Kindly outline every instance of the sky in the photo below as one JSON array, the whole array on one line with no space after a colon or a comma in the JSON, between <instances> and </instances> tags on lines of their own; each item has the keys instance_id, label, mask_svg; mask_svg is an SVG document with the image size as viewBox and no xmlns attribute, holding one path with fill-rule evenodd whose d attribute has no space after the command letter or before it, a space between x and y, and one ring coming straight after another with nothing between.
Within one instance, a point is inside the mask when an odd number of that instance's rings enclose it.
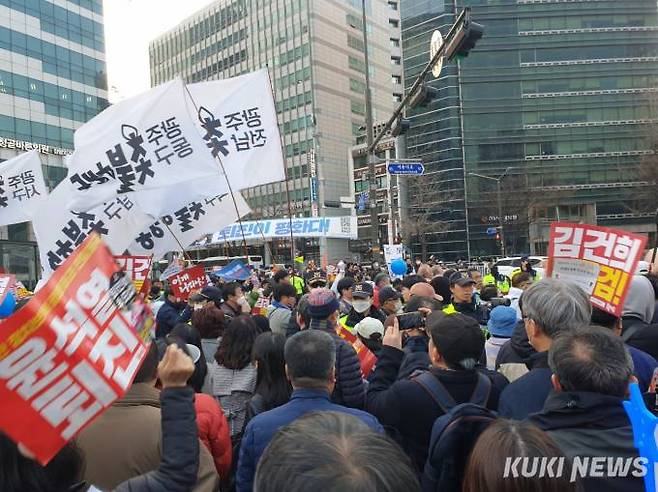
<instances>
[{"instance_id":1,"label":"sky","mask_svg":"<svg viewBox=\"0 0 658 492\"><path fill-rule=\"evenodd\" d=\"M106 53L108 77L109 99L113 103L140 93L150 88L148 45L150 41L188 17L216 0L103 0L105 28Z\"/></svg>"}]
</instances>

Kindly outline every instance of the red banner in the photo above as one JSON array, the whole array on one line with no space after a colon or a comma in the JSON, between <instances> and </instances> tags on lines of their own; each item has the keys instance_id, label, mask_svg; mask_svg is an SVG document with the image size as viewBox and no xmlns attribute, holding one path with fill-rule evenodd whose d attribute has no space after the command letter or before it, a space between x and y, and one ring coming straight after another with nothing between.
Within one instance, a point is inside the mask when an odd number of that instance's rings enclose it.
<instances>
[{"instance_id":1,"label":"red banner","mask_svg":"<svg viewBox=\"0 0 658 492\"><path fill-rule=\"evenodd\" d=\"M201 289L207 285L208 281L203 266L199 265L184 270L168 278L168 281L175 296L183 300L187 300L192 293Z\"/></svg>"},{"instance_id":2,"label":"red banner","mask_svg":"<svg viewBox=\"0 0 658 492\"><path fill-rule=\"evenodd\" d=\"M116 264L111 253L96 234L91 234L55 272L50 279L23 308L4 322L0 334L0 400L2 404L0 415L0 429L35 455L40 464L45 464L73 437L126 392L146 353L145 340L153 325L149 310L142 304L134 301L136 295L133 285Z\"/></svg>"},{"instance_id":3,"label":"red banner","mask_svg":"<svg viewBox=\"0 0 658 492\"><path fill-rule=\"evenodd\" d=\"M549 258L547 271L549 276L575 283L583 288L590 296L592 304L616 316L621 316L623 305L630 286L630 280L635 273L637 265L646 245L647 237L621 230L584 224L576 224L561 222L552 222L550 231Z\"/></svg>"},{"instance_id":4,"label":"red banner","mask_svg":"<svg viewBox=\"0 0 658 492\"><path fill-rule=\"evenodd\" d=\"M152 256L127 256L114 256L115 260L131 278L137 292L141 294L147 295L150 282L148 282L148 278L152 263Z\"/></svg>"},{"instance_id":5,"label":"red banner","mask_svg":"<svg viewBox=\"0 0 658 492\"><path fill-rule=\"evenodd\" d=\"M263 296L259 296L251 311L251 315L258 315L267 316L268 308L270 304L270 299Z\"/></svg>"},{"instance_id":6,"label":"red banner","mask_svg":"<svg viewBox=\"0 0 658 492\"><path fill-rule=\"evenodd\" d=\"M15 275L9 274L0 274L0 306L3 303L8 293L14 289L15 281Z\"/></svg>"},{"instance_id":7,"label":"red banner","mask_svg":"<svg viewBox=\"0 0 658 492\"><path fill-rule=\"evenodd\" d=\"M360 362L362 374L364 378L368 376L373 368L377 361L377 357L367 348L357 336L353 334L346 328L339 324L336 331L339 336L347 341L352 345L356 352Z\"/></svg>"}]
</instances>

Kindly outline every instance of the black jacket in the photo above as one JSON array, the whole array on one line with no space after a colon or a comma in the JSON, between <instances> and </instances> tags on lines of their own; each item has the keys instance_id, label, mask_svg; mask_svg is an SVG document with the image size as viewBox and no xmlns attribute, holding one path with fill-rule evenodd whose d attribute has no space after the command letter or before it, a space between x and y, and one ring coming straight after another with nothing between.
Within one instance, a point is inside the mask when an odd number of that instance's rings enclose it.
<instances>
[{"instance_id":1,"label":"black jacket","mask_svg":"<svg viewBox=\"0 0 658 492\"><path fill-rule=\"evenodd\" d=\"M429 338L425 336L415 336L407 339L403 347L404 356L401 363L397 379L406 379L416 371L421 370L428 370L430 365L430 360L428 352L428 346Z\"/></svg>"},{"instance_id":2,"label":"black jacket","mask_svg":"<svg viewBox=\"0 0 658 492\"><path fill-rule=\"evenodd\" d=\"M362 409L364 406L366 385L362 378L361 367L359 359L352 345L338 336L335 329L327 326L326 323L311 319L310 328L314 329L318 329L327 333L333 338L336 344L336 361L335 365L336 379L336 384L330 400L337 404L353 408Z\"/></svg>"},{"instance_id":3,"label":"black jacket","mask_svg":"<svg viewBox=\"0 0 658 492\"><path fill-rule=\"evenodd\" d=\"M501 347L496 359L496 370L503 364L526 363L536 352L530 344L528 340L524 322L520 320L515 327L512 338Z\"/></svg>"},{"instance_id":4,"label":"black jacket","mask_svg":"<svg viewBox=\"0 0 658 492\"><path fill-rule=\"evenodd\" d=\"M169 333L177 323L186 323L191 319L192 311L191 307L188 304L184 309L180 310L167 299L166 299L158 311L156 318L156 338L162 338L169 334Z\"/></svg>"},{"instance_id":5,"label":"black jacket","mask_svg":"<svg viewBox=\"0 0 658 492\"><path fill-rule=\"evenodd\" d=\"M197 429L193 390L189 386L181 388L166 388L161 391L162 458L158 469L131 479L116 487L115 492L188 492L196 485L199 462L199 441Z\"/></svg>"},{"instance_id":6,"label":"black jacket","mask_svg":"<svg viewBox=\"0 0 658 492\"><path fill-rule=\"evenodd\" d=\"M498 410L501 417L522 420L526 418L531 414L539 412L543 407L547 397L552 391L551 377L552 373L548 366L548 351L532 355L527 362L531 371L511 383L505 388L500 397L500 402Z\"/></svg>"},{"instance_id":7,"label":"black jacket","mask_svg":"<svg viewBox=\"0 0 658 492\"><path fill-rule=\"evenodd\" d=\"M567 457L611 457L634 458L638 456L638 451L634 446L632 428L623 406L621 398L588 392L562 392L550 394L541 412L529 417L528 421L548 433ZM587 478L582 481L586 492L644 491L643 478L635 478L630 473L628 477L609 478L604 471L605 478Z\"/></svg>"},{"instance_id":8,"label":"black jacket","mask_svg":"<svg viewBox=\"0 0 658 492\"><path fill-rule=\"evenodd\" d=\"M353 307L349 312L345 324L351 328L352 328L366 317L371 317L377 319L383 323L385 322L387 316L385 314L382 310L372 305L367 313L362 314L357 312Z\"/></svg>"},{"instance_id":9,"label":"black jacket","mask_svg":"<svg viewBox=\"0 0 658 492\"><path fill-rule=\"evenodd\" d=\"M376 416L378 419L401 444L412 459L418 471L422 471L426 460L432 427L436 418L442 415L443 411L430 395L418 384L411 379L397 380L398 374L405 352L389 346L384 346L380 355L368 388L366 410ZM470 401L478 379L476 370L454 371L431 368L430 370L443 384L458 404ZM487 406L495 410L498 404L498 398L502 388L498 385L501 380L492 380L492 387Z\"/></svg>"},{"instance_id":10,"label":"black jacket","mask_svg":"<svg viewBox=\"0 0 658 492\"><path fill-rule=\"evenodd\" d=\"M622 317L623 326L622 333L622 338L629 330L633 330L633 334L628 339L624 338L625 342L629 345L647 353L658 360L658 325L647 323L636 317Z\"/></svg>"}]
</instances>

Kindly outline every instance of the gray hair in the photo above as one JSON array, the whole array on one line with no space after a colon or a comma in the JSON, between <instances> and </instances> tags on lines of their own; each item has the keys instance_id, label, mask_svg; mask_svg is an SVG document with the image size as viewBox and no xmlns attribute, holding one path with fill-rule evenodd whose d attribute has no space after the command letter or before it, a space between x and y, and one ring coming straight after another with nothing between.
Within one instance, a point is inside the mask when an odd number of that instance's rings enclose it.
<instances>
[{"instance_id":1,"label":"gray hair","mask_svg":"<svg viewBox=\"0 0 658 492\"><path fill-rule=\"evenodd\" d=\"M522 294L522 308L523 316L533 320L548 337L555 338L560 332L580 326L584 326L590 324L592 309L589 297L586 292L574 284L550 278L546 278L534 284Z\"/></svg>"},{"instance_id":2,"label":"gray hair","mask_svg":"<svg viewBox=\"0 0 658 492\"><path fill-rule=\"evenodd\" d=\"M604 328L594 326L580 328L562 333L554 340L549 351L549 367L556 376L565 391L584 391L618 397L623 397L626 393L631 375L634 368L632 359L621 338L613 334Z\"/></svg>"},{"instance_id":3,"label":"gray hair","mask_svg":"<svg viewBox=\"0 0 658 492\"><path fill-rule=\"evenodd\" d=\"M292 383L298 386L315 386L327 382L335 364L336 352L336 345L334 340L329 334L319 330L306 329L299 332L288 339L285 344L284 353L285 362L288 368L288 375Z\"/></svg>"}]
</instances>

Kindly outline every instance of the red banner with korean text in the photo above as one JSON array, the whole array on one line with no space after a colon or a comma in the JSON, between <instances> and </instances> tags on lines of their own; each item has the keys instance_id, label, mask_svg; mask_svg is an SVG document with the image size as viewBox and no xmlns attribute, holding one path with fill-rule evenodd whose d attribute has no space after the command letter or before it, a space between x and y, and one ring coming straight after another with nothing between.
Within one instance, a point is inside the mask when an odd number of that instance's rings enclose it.
<instances>
[{"instance_id":1,"label":"red banner with korean text","mask_svg":"<svg viewBox=\"0 0 658 492\"><path fill-rule=\"evenodd\" d=\"M336 330L337 334L352 345L356 352L360 362L362 374L364 378L368 376L374 367L377 361L377 357L365 346L359 338L344 327L339 324Z\"/></svg>"},{"instance_id":2,"label":"red banner with korean text","mask_svg":"<svg viewBox=\"0 0 658 492\"><path fill-rule=\"evenodd\" d=\"M5 298L10 291L11 293L14 289L15 283L15 275L9 274L0 274L0 306L4 302Z\"/></svg>"},{"instance_id":3,"label":"red banner with korean text","mask_svg":"<svg viewBox=\"0 0 658 492\"><path fill-rule=\"evenodd\" d=\"M140 301L135 301L136 293L132 283L115 262L112 254L97 234L91 234L58 269L49 280L24 307L4 322L0 334L0 400L2 404L0 415L0 429L35 455L39 463L45 464L73 437L126 392L147 351L144 341L149 338L153 323L150 311Z\"/></svg>"},{"instance_id":4,"label":"red banner with korean text","mask_svg":"<svg viewBox=\"0 0 658 492\"><path fill-rule=\"evenodd\" d=\"M585 224L577 224L562 222L552 222L550 230L549 255L547 271L549 276L575 283L585 290L589 295L593 305L616 316L621 316L623 305L630 286L630 281L636 270L638 262L644 250L648 238L622 230Z\"/></svg>"},{"instance_id":5,"label":"red banner with korean text","mask_svg":"<svg viewBox=\"0 0 658 492\"><path fill-rule=\"evenodd\" d=\"M261 295L256 302L253 307L251 311L251 315L258 315L267 316L268 308L270 304L270 299L266 297Z\"/></svg>"},{"instance_id":6,"label":"red banner with korean text","mask_svg":"<svg viewBox=\"0 0 658 492\"><path fill-rule=\"evenodd\" d=\"M183 300L187 300L192 293L201 289L207 285L208 280L203 267L204 266L199 265L183 270L168 278L169 283L173 294L177 297Z\"/></svg>"},{"instance_id":7,"label":"red banner with korean text","mask_svg":"<svg viewBox=\"0 0 658 492\"><path fill-rule=\"evenodd\" d=\"M124 256L114 256L115 260L131 278L136 290L140 294L147 295L150 287L150 282L148 282L148 278L152 263L152 256Z\"/></svg>"}]
</instances>

